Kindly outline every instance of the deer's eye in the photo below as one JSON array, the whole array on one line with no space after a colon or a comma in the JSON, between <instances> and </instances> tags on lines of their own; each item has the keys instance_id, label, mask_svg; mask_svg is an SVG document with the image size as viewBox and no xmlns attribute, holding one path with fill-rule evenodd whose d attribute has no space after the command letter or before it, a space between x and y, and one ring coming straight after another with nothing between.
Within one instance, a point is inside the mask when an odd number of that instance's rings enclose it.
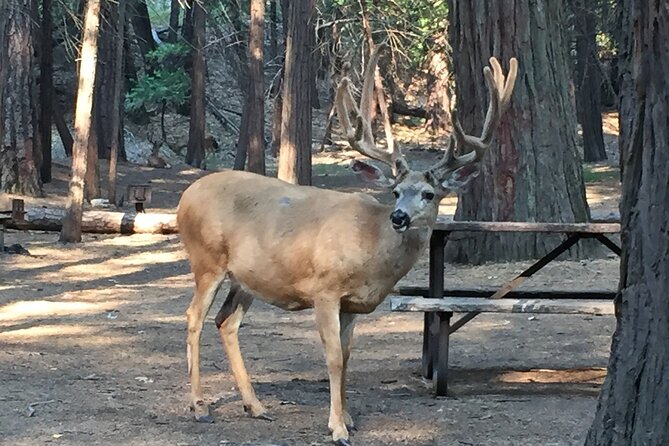
<instances>
[{"instance_id":1,"label":"deer's eye","mask_svg":"<svg viewBox=\"0 0 669 446\"><path fill-rule=\"evenodd\" d=\"M430 201L434 199L435 194L431 192L426 192L428 191L422 193L423 200L424 199Z\"/></svg>"},{"instance_id":2,"label":"deer's eye","mask_svg":"<svg viewBox=\"0 0 669 446\"><path fill-rule=\"evenodd\" d=\"M399 194L400 195L398 191L397 190L393 190L392 193L393 195L396 199L399 198Z\"/></svg>"}]
</instances>

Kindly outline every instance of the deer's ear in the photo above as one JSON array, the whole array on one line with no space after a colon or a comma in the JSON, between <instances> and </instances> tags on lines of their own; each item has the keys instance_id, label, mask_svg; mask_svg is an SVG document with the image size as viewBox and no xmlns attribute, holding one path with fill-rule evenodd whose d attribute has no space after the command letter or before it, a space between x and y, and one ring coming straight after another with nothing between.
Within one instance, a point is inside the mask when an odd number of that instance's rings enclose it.
<instances>
[{"instance_id":1,"label":"deer's ear","mask_svg":"<svg viewBox=\"0 0 669 446\"><path fill-rule=\"evenodd\" d=\"M446 178L442 181L441 185L444 189L455 192L463 192L473 179L477 177L480 172L480 163L472 163L459 168L449 173Z\"/></svg>"},{"instance_id":2,"label":"deer's ear","mask_svg":"<svg viewBox=\"0 0 669 446\"><path fill-rule=\"evenodd\" d=\"M364 181L378 186L389 187L392 183L383 173L380 169L372 165L359 160L352 160L350 167L353 172Z\"/></svg>"}]
</instances>

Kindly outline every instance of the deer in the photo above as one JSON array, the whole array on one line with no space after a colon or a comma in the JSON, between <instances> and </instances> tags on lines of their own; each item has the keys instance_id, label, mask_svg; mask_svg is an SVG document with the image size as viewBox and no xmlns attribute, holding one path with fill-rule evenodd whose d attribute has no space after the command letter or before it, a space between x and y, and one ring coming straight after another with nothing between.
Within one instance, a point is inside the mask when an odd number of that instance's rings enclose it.
<instances>
[{"instance_id":1,"label":"deer","mask_svg":"<svg viewBox=\"0 0 669 446\"><path fill-rule=\"evenodd\" d=\"M194 295L186 312L188 372L191 386L190 407L197 421L210 423L214 421L203 395L200 371L200 341L204 320L224 279L229 278L230 290L214 320L246 413L255 418L273 420L255 393L240 350L238 332L243 317L256 298L287 311L313 309L319 334L324 347L330 390L329 427L334 445L351 446L349 431L355 427L347 405L345 383L356 317L373 311L409 271L425 249L437 219L440 200L449 193L460 191L479 173L481 161L508 106L517 75L517 60L511 57L507 77L495 57L483 71L489 95L489 104L480 137L465 134L455 112L452 116L454 128L443 157L429 169L422 171L412 170L397 144L389 137L385 149L376 146L370 116L376 65L383 45L379 45L371 54L364 72L360 101L356 104L350 78L344 76L338 84L335 101L339 121L348 143L360 154L389 166L393 177L389 179L380 168L359 160L352 161L351 169L370 182L391 189L396 201L391 205L383 204L369 194L343 192L293 184L249 172L228 170L210 174L196 181L185 190L178 205L177 224L195 281Z\"/></svg>"}]
</instances>

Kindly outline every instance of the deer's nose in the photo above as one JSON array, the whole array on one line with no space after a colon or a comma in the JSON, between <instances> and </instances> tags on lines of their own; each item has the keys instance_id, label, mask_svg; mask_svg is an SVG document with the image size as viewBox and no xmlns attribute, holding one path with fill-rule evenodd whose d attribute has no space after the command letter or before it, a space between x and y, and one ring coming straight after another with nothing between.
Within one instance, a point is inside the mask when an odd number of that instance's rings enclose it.
<instances>
[{"instance_id":1,"label":"deer's nose","mask_svg":"<svg viewBox=\"0 0 669 446\"><path fill-rule=\"evenodd\" d=\"M411 219L409 215L405 212L401 210L397 209L391 213L390 218L392 224L395 230L401 232L405 230L409 227Z\"/></svg>"}]
</instances>

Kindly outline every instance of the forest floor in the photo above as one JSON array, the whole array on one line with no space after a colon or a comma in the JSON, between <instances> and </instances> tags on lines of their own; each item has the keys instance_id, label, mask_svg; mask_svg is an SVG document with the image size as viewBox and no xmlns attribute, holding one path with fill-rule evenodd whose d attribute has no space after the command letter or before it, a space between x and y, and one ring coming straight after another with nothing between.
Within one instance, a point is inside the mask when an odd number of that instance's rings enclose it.
<instances>
[{"instance_id":1,"label":"forest floor","mask_svg":"<svg viewBox=\"0 0 669 446\"><path fill-rule=\"evenodd\" d=\"M123 237L87 235L82 245L62 247L54 233L9 231L5 243L21 243L32 256L0 255L0 443L10 445L60 444L65 445L327 445L328 387L324 356L311 311L288 313L256 301L239 332L243 351L259 397L276 419L270 422L246 418L213 323L214 310L207 320L202 341L202 371L207 401L213 402L216 424L206 425L193 422L187 409L188 382L185 353L185 311L192 295L192 278L178 236L136 235ZM611 335L615 327L614 317L482 314L452 337L452 397L434 398L430 383L420 378L422 315L391 313L384 302L373 314L359 318L348 380L349 402L359 430L351 436L355 445L581 445L594 414L599 387L605 376ZM607 256L595 259L555 262L531 279L524 288L613 289L617 288L619 259ZM180 165L165 171L125 163L119 167L122 184L151 182L154 197L148 212L174 212L181 191L206 172ZM519 273L529 261L475 266L447 265L446 282L449 286L498 285ZM602 215L617 210L620 189L614 168L606 164L586 167L587 193L591 208ZM345 168L353 152L325 153L315 156L314 182L317 186L346 190L364 190ZM47 197L28 200L28 205L62 206L69 174L65 163L54 170L55 181L46 187ZM427 284L426 254L400 284ZM432 163L438 152L408 152L419 165ZM444 201L442 213L453 213L455 197ZM221 304L227 288L225 284L214 307ZM387 194L368 190L386 201Z\"/></svg>"}]
</instances>

